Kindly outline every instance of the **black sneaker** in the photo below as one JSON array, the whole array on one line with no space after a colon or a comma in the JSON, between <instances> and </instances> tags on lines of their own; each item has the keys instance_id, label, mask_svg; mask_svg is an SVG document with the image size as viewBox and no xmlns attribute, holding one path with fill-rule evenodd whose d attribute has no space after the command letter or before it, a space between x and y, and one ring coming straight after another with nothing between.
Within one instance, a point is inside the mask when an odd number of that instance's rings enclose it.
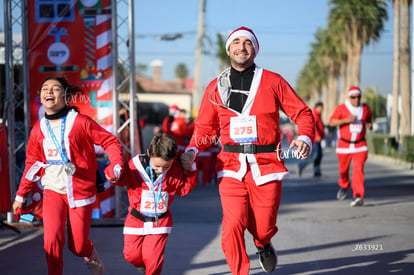
<instances>
[{"instance_id":1,"label":"black sneaker","mask_svg":"<svg viewBox=\"0 0 414 275\"><path fill-rule=\"evenodd\" d=\"M362 198L358 196L356 196L353 200L350 205L351 207L355 207L362 206L364 202Z\"/></svg>"},{"instance_id":2,"label":"black sneaker","mask_svg":"<svg viewBox=\"0 0 414 275\"><path fill-rule=\"evenodd\" d=\"M277 255L271 243L270 243L263 247L261 247L257 246L258 251L259 252L255 253L260 255L259 261L262 268L266 273L268 273L272 272L275 268L277 264Z\"/></svg>"},{"instance_id":3,"label":"black sneaker","mask_svg":"<svg viewBox=\"0 0 414 275\"><path fill-rule=\"evenodd\" d=\"M143 274L147 273L146 272L146 268L144 267L138 267L136 268L138 272L138 273Z\"/></svg>"},{"instance_id":4,"label":"black sneaker","mask_svg":"<svg viewBox=\"0 0 414 275\"><path fill-rule=\"evenodd\" d=\"M349 189L350 188L341 188L341 186L337 193L337 199L340 200L344 200L346 197L347 193Z\"/></svg>"},{"instance_id":5,"label":"black sneaker","mask_svg":"<svg viewBox=\"0 0 414 275\"><path fill-rule=\"evenodd\" d=\"M304 166L303 168L302 166L298 164L296 168L296 173L299 178L301 178L303 170L304 170Z\"/></svg>"},{"instance_id":6,"label":"black sneaker","mask_svg":"<svg viewBox=\"0 0 414 275\"><path fill-rule=\"evenodd\" d=\"M322 177L322 174L320 173L314 173L314 178L318 178Z\"/></svg>"}]
</instances>

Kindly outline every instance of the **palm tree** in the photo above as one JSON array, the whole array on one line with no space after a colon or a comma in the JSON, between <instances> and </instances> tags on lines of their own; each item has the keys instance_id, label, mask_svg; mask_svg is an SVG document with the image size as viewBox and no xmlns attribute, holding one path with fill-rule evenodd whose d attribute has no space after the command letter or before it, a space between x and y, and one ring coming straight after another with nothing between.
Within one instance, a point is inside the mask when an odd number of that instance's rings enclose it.
<instances>
[{"instance_id":1,"label":"palm tree","mask_svg":"<svg viewBox=\"0 0 414 275\"><path fill-rule=\"evenodd\" d=\"M331 0L330 3L332 6L329 17L329 21L330 25L338 25L343 26L344 30L343 34L344 49L347 53L347 87L353 85L360 86L360 76L361 58L363 46L379 39L381 33L384 29L384 22L388 17L386 8L386 4L384 0Z\"/></svg>"},{"instance_id":2,"label":"palm tree","mask_svg":"<svg viewBox=\"0 0 414 275\"><path fill-rule=\"evenodd\" d=\"M340 69L340 65L342 61L342 53L341 40L339 35L337 35L335 28L328 28L321 31L318 38L319 40L319 51L320 57L323 61L323 65L327 74L326 96L323 96L323 101L326 107L323 116L324 121L328 121L330 115L333 111L335 107L338 102L338 80Z\"/></svg>"},{"instance_id":3,"label":"palm tree","mask_svg":"<svg viewBox=\"0 0 414 275\"><path fill-rule=\"evenodd\" d=\"M410 40L409 29L410 23L409 6L411 1L407 0L401 0L401 37L400 60L401 86L401 115L400 120L401 136L407 136L411 134L411 112L410 83Z\"/></svg>"},{"instance_id":4,"label":"palm tree","mask_svg":"<svg viewBox=\"0 0 414 275\"><path fill-rule=\"evenodd\" d=\"M175 71L176 78L180 81L180 83L181 87L184 88L184 84L185 80L188 76L189 71L184 63L180 63L176 66Z\"/></svg>"},{"instance_id":5,"label":"palm tree","mask_svg":"<svg viewBox=\"0 0 414 275\"><path fill-rule=\"evenodd\" d=\"M219 63L219 73L221 73L226 67L230 66L230 60L228 54L227 56L226 46L225 48L226 41L220 33L218 33L217 36L217 43L218 51L216 56L217 56Z\"/></svg>"},{"instance_id":6,"label":"palm tree","mask_svg":"<svg viewBox=\"0 0 414 275\"><path fill-rule=\"evenodd\" d=\"M399 45L400 39L400 0L393 0L394 10L394 40L393 63L393 82L392 99L393 99L391 115L390 131L390 135L396 137L397 141L398 139L398 102L400 82L400 67L399 69L400 63L400 49Z\"/></svg>"}]
</instances>

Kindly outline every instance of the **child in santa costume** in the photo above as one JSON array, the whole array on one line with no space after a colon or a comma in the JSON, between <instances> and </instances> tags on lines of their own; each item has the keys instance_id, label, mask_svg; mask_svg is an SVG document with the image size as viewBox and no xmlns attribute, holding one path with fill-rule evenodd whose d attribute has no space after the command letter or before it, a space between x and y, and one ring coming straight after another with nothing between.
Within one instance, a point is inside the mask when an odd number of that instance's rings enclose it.
<instances>
[{"instance_id":1,"label":"child in santa costume","mask_svg":"<svg viewBox=\"0 0 414 275\"><path fill-rule=\"evenodd\" d=\"M227 39L226 49L231 61L231 67L226 69L218 78L213 80L207 87L196 119L194 132L190 143L182 157L183 166L186 167L192 163L199 152L206 150L219 136L222 146L222 150L217 157L216 167L223 213L222 246L227 262L232 273L245 275L249 273L250 263L245 244L245 229L251 233L258 251L260 263L265 272L273 272L277 263L277 255L271 243L272 238L278 230L276 224L281 195L282 179L287 176L288 172L280 155L280 143L279 110L284 111L298 126L298 138L291 141L290 148L297 147L297 154L305 159L310 153L314 136L314 120L310 109L280 75L264 69L254 64L254 59L259 52L259 43L253 31L245 27L241 27L232 32Z\"/></svg>"},{"instance_id":2,"label":"child in santa costume","mask_svg":"<svg viewBox=\"0 0 414 275\"><path fill-rule=\"evenodd\" d=\"M27 148L25 168L13 206L14 213L19 213L34 185L40 179L43 186L43 208L44 246L48 267L48 274L59 275L63 273L63 249L65 241L65 225L68 229L68 248L75 255L83 257L91 270L92 274L104 274L104 266L89 238L90 223L97 192L96 181L97 164L94 145L99 145L106 151L111 164L105 168L105 174L108 179L113 181L119 178L123 167L122 148L117 138L103 128L88 116L80 114L74 107L68 107L67 103L71 96L82 91L79 87L69 84L64 77L48 77L43 83L39 91L40 100L46 112L44 117L36 123L31 131Z\"/></svg>"},{"instance_id":3,"label":"child in santa costume","mask_svg":"<svg viewBox=\"0 0 414 275\"><path fill-rule=\"evenodd\" d=\"M172 215L169 208L174 199L174 195L183 196L191 192L196 184L196 169L194 165L190 171L184 171L176 159L177 153L177 145L174 138L164 133L159 133L152 139L147 152L148 156L138 155L131 159L119 181L114 184L127 187L130 206L125 222L124 231L124 255L126 260L136 267L139 272L153 275L161 274L164 261L164 253L167 240L172 228Z\"/></svg>"},{"instance_id":4,"label":"child in santa costume","mask_svg":"<svg viewBox=\"0 0 414 275\"><path fill-rule=\"evenodd\" d=\"M337 195L337 200L344 200L350 187L349 172L351 160L353 164L352 181L353 199L350 206L362 206L364 202L363 200L365 191L364 184L364 166L368 156L368 148L365 138L366 132L366 128L372 129L371 116L371 112L368 105L361 103L361 91L359 87L351 86L348 91L345 103L338 105L330 118L330 127L339 127L339 133L336 151L339 161L339 172L340 178L338 182L339 188Z\"/></svg>"}]
</instances>

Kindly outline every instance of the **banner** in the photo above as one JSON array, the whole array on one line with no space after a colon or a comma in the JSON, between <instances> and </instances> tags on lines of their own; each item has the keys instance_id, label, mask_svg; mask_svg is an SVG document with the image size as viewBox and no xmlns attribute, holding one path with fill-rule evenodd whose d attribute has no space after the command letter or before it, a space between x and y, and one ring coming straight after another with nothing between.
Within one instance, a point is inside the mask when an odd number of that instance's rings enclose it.
<instances>
[{"instance_id":1,"label":"banner","mask_svg":"<svg viewBox=\"0 0 414 275\"><path fill-rule=\"evenodd\" d=\"M71 84L75 84L84 90L85 95L71 98L71 104L79 107L81 113L89 115L105 128L113 133L112 94L112 54L111 50L112 42L111 17L111 0L56 0L52 1L42 0L36 0L28 2L28 15L29 79L31 102L31 124L33 125L42 117L44 112L41 107L38 91L45 78L50 75L65 76Z\"/></svg>"},{"instance_id":2,"label":"banner","mask_svg":"<svg viewBox=\"0 0 414 275\"><path fill-rule=\"evenodd\" d=\"M7 130L6 126L0 122L0 214L5 213L11 211L11 196L10 187L9 168L8 151Z\"/></svg>"}]
</instances>

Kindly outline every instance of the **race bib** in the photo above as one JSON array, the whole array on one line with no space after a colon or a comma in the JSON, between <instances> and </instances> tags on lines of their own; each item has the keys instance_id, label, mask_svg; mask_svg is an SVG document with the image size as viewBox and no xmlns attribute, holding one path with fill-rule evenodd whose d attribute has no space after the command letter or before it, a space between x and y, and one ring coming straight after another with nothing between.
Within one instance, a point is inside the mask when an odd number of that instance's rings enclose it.
<instances>
[{"instance_id":1,"label":"race bib","mask_svg":"<svg viewBox=\"0 0 414 275\"><path fill-rule=\"evenodd\" d=\"M231 117L230 122L230 137L234 142L239 143L246 143L257 142L257 133L256 120L256 116L252 116L244 117L238 116L236 117Z\"/></svg>"},{"instance_id":2,"label":"race bib","mask_svg":"<svg viewBox=\"0 0 414 275\"><path fill-rule=\"evenodd\" d=\"M142 192L141 201L140 212L145 215L151 217L155 217L155 206L154 193L151 191L147 190L143 190ZM168 208L168 193L166 192L161 192L161 196L157 206L157 216L159 216L167 212Z\"/></svg>"},{"instance_id":3,"label":"race bib","mask_svg":"<svg viewBox=\"0 0 414 275\"><path fill-rule=\"evenodd\" d=\"M362 132L363 126L362 122L360 121L355 121L355 122L350 124L350 129L351 133L353 133L358 134Z\"/></svg>"},{"instance_id":4,"label":"race bib","mask_svg":"<svg viewBox=\"0 0 414 275\"><path fill-rule=\"evenodd\" d=\"M63 164L66 162L62 160L62 158L52 139L44 139L43 144L45 155L48 163L53 164Z\"/></svg>"}]
</instances>

